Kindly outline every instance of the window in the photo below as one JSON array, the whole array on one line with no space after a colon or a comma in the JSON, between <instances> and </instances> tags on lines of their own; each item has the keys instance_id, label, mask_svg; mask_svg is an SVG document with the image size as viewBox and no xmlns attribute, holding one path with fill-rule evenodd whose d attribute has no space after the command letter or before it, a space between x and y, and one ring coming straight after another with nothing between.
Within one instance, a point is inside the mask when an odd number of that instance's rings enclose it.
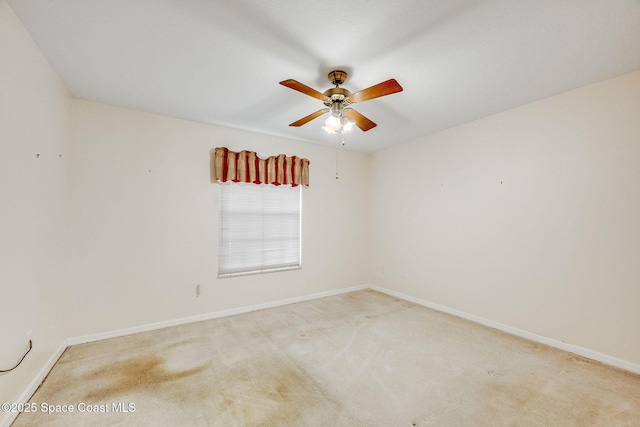
<instances>
[{"instance_id":1,"label":"window","mask_svg":"<svg viewBox=\"0 0 640 427\"><path fill-rule=\"evenodd\" d=\"M218 277L225 277L301 268L301 196L302 186L273 185L242 183L221 183L220 217Z\"/></svg>"}]
</instances>

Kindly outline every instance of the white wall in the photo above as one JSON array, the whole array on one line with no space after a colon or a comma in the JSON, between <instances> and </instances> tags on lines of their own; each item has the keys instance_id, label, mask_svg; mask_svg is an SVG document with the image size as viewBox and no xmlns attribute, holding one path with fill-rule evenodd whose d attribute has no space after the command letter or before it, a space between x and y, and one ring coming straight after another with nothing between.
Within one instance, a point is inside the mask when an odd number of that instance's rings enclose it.
<instances>
[{"instance_id":1,"label":"white wall","mask_svg":"<svg viewBox=\"0 0 640 427\"><path fill-rule=\"evenodd\" d=\"M31 353L15 371L0 375L0 402L15 401L66 337L64 330L69 310L68 297L67 233L68 223L68 156L70 95L5 1L0 1L0 308L0 369L6 369L17 362L27 348L29 331L35 345ZM3 419L7 414L0 413L0 426Z\"/></svg>"},{"instance_id":2,"label":"white wall","mask_svg":"<svg viewBox=\"0 0 640 427\"><path fill-rule=\"evenodd\" d=\"M334 176L335 151L330 148L220 127L207 125L74 99L72 104L73 176L73 234L74 262L78 267L74 295L80 321L74 335L102 332L225 309L240 307L365 284L367 155L341 151L343 167L339 181ZM303 191L303 270L221 279L217 279L218 209L219 185L210 182L210 151L218 146L225 146L233 150L250 149L262 157L282 153L310 159L311 186ZM201 295L197 298L195 290L200 283Z\"/></svg>"},{"instance_id":3,"label":"white wall","mask_svg":"<svg viewBox=\"0 0 640 427\"><path fill-rule=\"evenodd\" d=\"M377 153L371 159L371 214L370 225L372 282L412 296L510 326L640 364L640 308L640 78L640 71L559 95Z\"/></svg>"}]
</instances>

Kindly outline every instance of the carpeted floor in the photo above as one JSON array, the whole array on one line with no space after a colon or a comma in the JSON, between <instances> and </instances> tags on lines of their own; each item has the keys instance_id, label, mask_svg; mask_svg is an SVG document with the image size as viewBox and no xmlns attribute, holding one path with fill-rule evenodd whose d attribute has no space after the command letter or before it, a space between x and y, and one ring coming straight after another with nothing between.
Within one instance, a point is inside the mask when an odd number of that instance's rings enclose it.
<instances>
[{"instance_id":1,"label":"carpeted floor","mask_svg":"<svg viewBox=\"0 0 640 427\"><path fill-rule=\"evenodd\" d=\"M75 346L67 349L32 399L36 412L21 414L12 426L368 426L640 426L640 380L639 376L372 291L367 290L245 314ZM61 412L64 405L71 405L74 412Z\"/></svg>"}]
</instances>

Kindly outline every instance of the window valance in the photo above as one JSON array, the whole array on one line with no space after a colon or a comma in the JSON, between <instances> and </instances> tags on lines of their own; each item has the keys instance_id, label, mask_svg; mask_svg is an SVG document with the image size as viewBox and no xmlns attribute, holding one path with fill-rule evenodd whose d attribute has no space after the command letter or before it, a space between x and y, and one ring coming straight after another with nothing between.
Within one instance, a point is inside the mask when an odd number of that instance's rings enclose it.
<instances>
[{"instance_id":1,"label":"window valance","mask_svg":"<svg viewBox=\"0 0 640 427\"><path fill-rule=\"evenodd\" d=\"M294 156L288 157L282 154L264 159L259 158L255 152L244 150L240 152L235 152L223 147L219 147L214 150L213 175L218 182L225 182L229 181L262 184L285 185L296 186L300 185L309 186L309 160Z\"/></svg>"}]
</instances>

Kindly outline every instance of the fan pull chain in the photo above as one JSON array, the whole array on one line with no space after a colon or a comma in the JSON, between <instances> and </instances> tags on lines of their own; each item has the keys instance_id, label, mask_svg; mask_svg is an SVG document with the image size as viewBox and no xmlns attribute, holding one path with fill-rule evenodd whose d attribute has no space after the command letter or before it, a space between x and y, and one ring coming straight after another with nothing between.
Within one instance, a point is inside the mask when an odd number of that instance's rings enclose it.
<instances>
[{"instance_id":1,"label":"fan pull chain","mask_svg":"<svg viewBox=\"0 0 640 427\"><path fill-rule=\"evenodd\" d=\"M339 166L338 151L338 134L336 133L334 137L335 145L335 155L336 175L336 180L339 179L338 164ZM341 142L342 146L345 146L344 131L344 129L341 129Z\"/></svg>"},{"instance_id":2,"label":"fan pull chain","mask_svg":"<svg viewBox=\"0 0 640 427\"><path fill-rule=\"evenodd\" d=\"M336 133L334 137L335 145L335 179L338 180L339 178L338 165L339 167L338 156L338 136Z\"/></svg>"}]
</instances>

